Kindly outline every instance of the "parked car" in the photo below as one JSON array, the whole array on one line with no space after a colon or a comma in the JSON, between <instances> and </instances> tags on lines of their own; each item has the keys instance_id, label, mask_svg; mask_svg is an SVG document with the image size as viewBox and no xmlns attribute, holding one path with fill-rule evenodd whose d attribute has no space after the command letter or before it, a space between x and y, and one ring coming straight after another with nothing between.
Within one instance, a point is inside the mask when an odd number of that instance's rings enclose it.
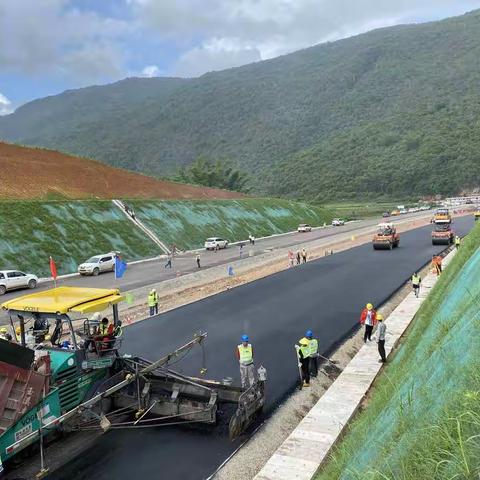
<instances>
[{"instance_id":1,"label":"parked car","mask_svg":"<svg viewBox=\"0 0 480 480\"><path fill-rule=\"evenodd\" d=\"M332 220L332 226L341 226L345 224L345 221L341 219L337 218Z\"/></svg>"},{"instance_id":2,"label":"parked car","mask_svg":"<svg viewBox=\"0 0 480 480\"><path fill-rule=\"evenodd\" d=\"M396 216L400 215L400 211L398 210L394 210L391 212L391 216Z\"/></svg>"},{"instance_id":3,"label":"parked car","mask_svg":"<svg viewBox=\"0 0 480 480\"><path fill-rule=\"evenodd\" d=\"M383 212L382 216L383 218L387 218L390 217L390 213L388 212Z\"/></svg>"},{"instance_id":4,"label":"parked car","mask_svg":"<svg viewBox=\"0 0 480 480\"><path fill-rule=\"evenodd\" d=\"M408 213L407 209L402 209L401 211L400 209L400 214L403 214L401 215L406 214Z\"/></svg>"},{"instance_id":5,"label":"parked car","mask_svg":"<svg viewBox=\"0 0 480 480\"><path fill-rule=\"evenodd\" d=\"M118 252L111 252L106 254L97 255L90 258L83 263L79 265L77 270L80 275L91 275L96 276L100 274L98 273L109 271L115 271L115 257Z\"/></svg>"},{"instance_id":6,"label":"parked car","mask_svg":"<svg viewBox=\"0 0 480 480\"><path fill-rule=\"evenodd\" d=\"M310 232L312 231L312 227L308 224L299 224L297 231L301 233Z\"/></svg>"},{"instance_id":7,"label":"parked car","mask_svg":"<svg viewBox=\"0 0 480 480\"><path fill-rule=\"evenodd\" d=\"M20 271L12 270L4 270L0 272L0 295L6 294L6 291L11 290L22 288L28 288L32 289L36 287L38 282L38 277L32 274L28 274Z\"/></svg>"},{"instance_id":8,"label":"parked car","mask_svg":"<svg viewBox=\"0 0 480 480\"><path fill-rule=\"evenodd\" d=\"M225 249L227 248L229 242L226 240L219 237L212 237L207 239L205 242L204 247L206 250Z\"/></svg>"}]
</instances>

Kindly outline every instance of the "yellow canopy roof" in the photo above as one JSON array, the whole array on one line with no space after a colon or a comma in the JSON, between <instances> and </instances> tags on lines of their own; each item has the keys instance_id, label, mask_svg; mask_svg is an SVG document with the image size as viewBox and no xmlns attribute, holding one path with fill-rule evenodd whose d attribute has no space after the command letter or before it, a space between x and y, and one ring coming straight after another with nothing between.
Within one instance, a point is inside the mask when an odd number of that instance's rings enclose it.
<instances>
[{"instance_id":1,"label":"yellow canopy roof","mask_svg":"<svg viewBox=\"0 0 480 480\"><path fill-rule=\"evenodd\" d=\"M86 313L101 311L109 306L124 300L118 289L104 289L90 288L68 287L65 286L23 296L6 302L2 304L2 308L8 310L45 313L59 313L64 314L71 311Z\"/></svg>"}]
</instances>

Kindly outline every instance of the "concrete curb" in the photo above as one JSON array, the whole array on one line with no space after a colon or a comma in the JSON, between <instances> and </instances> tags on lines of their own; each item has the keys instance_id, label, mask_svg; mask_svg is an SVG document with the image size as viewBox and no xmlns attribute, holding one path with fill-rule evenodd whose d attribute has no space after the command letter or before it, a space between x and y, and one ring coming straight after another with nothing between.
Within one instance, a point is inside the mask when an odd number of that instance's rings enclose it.
<instances>
[{"instance_id":1,"label":"concrete curb","mask_svg":"<svg viewBox=\"0 0 480 480\"><path fill-rule=\"evenodd\" d=\"M311 480L354 415L381 369L382 364L378 362L379 357L375 341L364 345L350 362L340 375L254 478L256 480ZM385 348L388 357L395 347L415 316L418 310L438 279L434 274L430 273L422 280L422 288L418 299L411 292L386 319L387 331ZM444 265L447 266L455 254L453 250L444 259Z\"/></svg>"}]
</instances>

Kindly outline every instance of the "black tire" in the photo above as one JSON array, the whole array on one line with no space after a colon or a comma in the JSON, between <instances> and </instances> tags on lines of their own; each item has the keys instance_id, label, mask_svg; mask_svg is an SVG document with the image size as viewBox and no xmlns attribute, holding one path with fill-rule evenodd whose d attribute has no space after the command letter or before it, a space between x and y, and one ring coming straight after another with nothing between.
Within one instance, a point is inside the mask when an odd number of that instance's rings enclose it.
<instances>
[{"instance_id":1,"label":"black tire","mask_svg":"<svg viewBox=\"0 0 480 480\"><path fill-rule=\"evenodd\" d=\"M392 250L393 248L393 243L389 243L389 250Z\"/></svg>"},{"instance_id":2,"label":"black tire","mask_svg":"<svg viewBox=\"0 0 480 480\"><path fill-rule=\"evenodd\" d=\"M97 267L93 269L92 274L94 276L98 276L100 272L99 273L99 268Z\"/></svg>"},{"instance_id":3,"label":"black tire","mask_svg":"<svg viewBox=\"0 0 480 480\"><path fill-rule=\"evenodd\" d=\"M4 295L6 292L6 287L4 285L0 285L0 295Z\"/></svg>"},{"instance_id":4,"label":"black tire","mask_svg":"<svg viewBox=\"0 0 480 480\"><path fill-rule=\"evenodd\" d=\"M28 287L29 289L33 289L36 288L37 284L37 281L35 279L31 279L28 283Z\"/></svg>"}]
</instances>

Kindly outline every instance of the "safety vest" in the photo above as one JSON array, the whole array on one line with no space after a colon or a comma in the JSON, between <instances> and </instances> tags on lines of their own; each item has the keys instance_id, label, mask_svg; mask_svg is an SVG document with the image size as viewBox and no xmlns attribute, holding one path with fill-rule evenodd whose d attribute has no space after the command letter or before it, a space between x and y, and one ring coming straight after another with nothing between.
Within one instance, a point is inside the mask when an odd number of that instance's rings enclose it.
<instances>
[{"instance_id":1,"label":"safety vest","mask_svg":"<svg viewBox=\"0 0 480 480\"><path fill-rule=\"evenodd\" d=\"M416 286L420 284L420 277L416 275L413 275L411 280L413 285L415 285Z\"/></svg>"},{"instance_id":2,"label":"safety vest","mask_svg":"<svg viewBox=\"0 0 480 480\"><path fill-rule=\"evenodd\" d=\"M318 352L318 343L317 339L313 339L313 338L309 340L310 354L310 356L316 356Z\"/></svg>"},{"instance_id":3,"label":"safety vest","mask_svg":"<svg viewBox=\"0 0 480 480\"><path fill-rule=\"evenodd\" d=\"M307 345L300 345L300 349L299 349L302 354L302 357L300 358L304 359L308 358L310 355L310 346L309 344Z\"/></svg>"},{"instance_id":4,"label":"safety vest","mask_svg":"<svg viewBox=\"0 0 480 480\"><path fill-rule=\"evenodd\" d=\"M460 237L458 236L456 236L455 239L455 245L460 245L461 241Z\"/></svg>"},{"instance_id":5,"label":"safety vest","mask_svg":"<svg viewBox=\"0 0 480 480\"><path fill-rule=\"evenodd\" d=\"M108 328L109 326L110 325L101 323L99 326L99 334L102 335L107 335L108 331Z\"/></svg>"},{"instance_id":6,"label":"safety vest","mask_svg":"<svg viewBox=\"0 0 480 480\"><path fill-rule=\"evenodd\" d=\"M241 365L248 365L252 363L253 361L253 351L251 343L246 346L242 345L244 344L239 344L237 348L238 348L239 356L239 361Z\"/></svg>"},{"instance_id":7,"label":"safety vest","mask_svg":"<svg viewBox=\"0 0 480 480\"><path fill-rule=\"evenodd\" d=\"M157 303L157 296L156 292L152 293L149 293L148 298L148 306L150 307L154 307Z\"/></svg>"}]
</instances>

